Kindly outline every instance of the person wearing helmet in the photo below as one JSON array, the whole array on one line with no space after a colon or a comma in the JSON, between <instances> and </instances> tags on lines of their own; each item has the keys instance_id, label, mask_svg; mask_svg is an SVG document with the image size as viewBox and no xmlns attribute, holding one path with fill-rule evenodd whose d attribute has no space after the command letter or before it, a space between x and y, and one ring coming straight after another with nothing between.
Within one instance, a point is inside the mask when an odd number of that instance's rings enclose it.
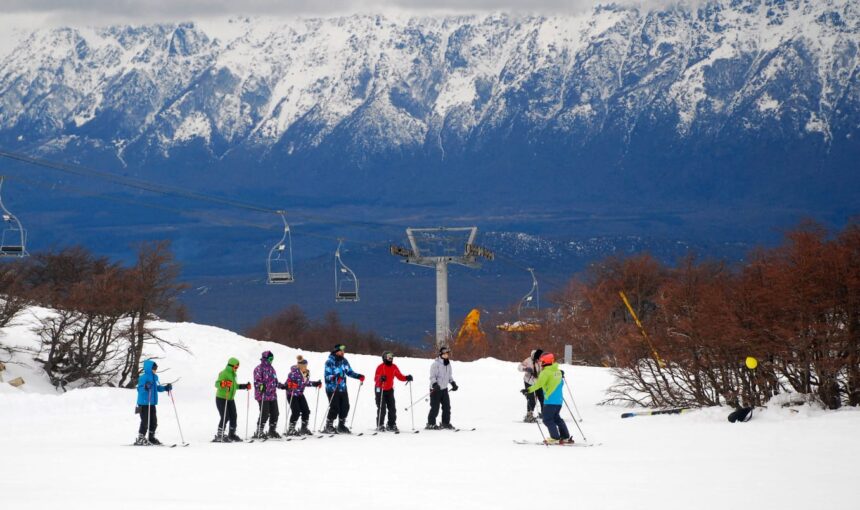
<instances>
[{"instance_id":1,"label":"person wearing helmet","mask_svg":"<svg viewBox=\"0 0 860 510\"><path fill-rule=\"evenodd\" d=\"M572 441L566 425L560 415L563 402L563 392L564 380L563 375L552 353L544 353L539 358L542 368L535 384L524 390L523 393L532 393L542 389L545 395L544 400L542 420L547 428L550 438L545 441L550 444L558 444L564 442Z\"/></svg>"},{"instance_id":2,"label":"person wearing helmet","mask_svg":"<svg viewBox=\"0 0 860 510\"><path fill-rule=\"evenodd\" d=\"M268 350L262 353L260 364L253 371L255 395L260 411L254 438L266 439L270 438L277 439L281 438L276 429L279 416L277 397L277 390L286 388L283 384L278 382L276 372L272 365L274 357L272 352ZM268 434L264 432L267 421L270 425Z\"/></svg>"},{"instance_id":3,"label":"person wearing helmet","mask_svg":"<svg viewBox=\"0 0 860 510\"><path fill-rule=\"evenodd\" d=\"M153 445L159 445L162 443L154 436L157 425L156 407L158 403L158 392L172 391L172 384L160 385L156 372L158 367L155 361L151 359L146 359L143 364L143 372L138 379L137 390L137 406L136 411L140 415L139 435L133 444L142 446ZM146 435L148 430L148 439Z\"/></svg>"},{"instance_id":4,"label":"person wearing helmet","mask_svg":"<svg viewBox=\"0 0 860 510\"><path fill-rule=\"evenodd\" d=\"M236 434L237 420L237 413L234 399L237 389L251 390L251 382L240 384L236 384L236 373L239 367L239 363L238 359L231 357L228 361L226 367L219 374L215 383L216 391L216 407L219 413L219 420L217 432L212 442L242 442L242 439ZM225 428L229 426L229 433L225 434Z\"/></svg>"},{"instance_id":5,"label":"person wearing helmet","mask_svg":"<svg viewBox=\"0 0 860 510\"><path fill-rule=\"evenodd\" d=\"M543 352L541 349L531 350L530 356L521 362L518 366L518 370L524 373L524 384L526 389L535 383L542 367L539 359ZM536 396L541 405L541 410L543 409L544 397L542 389L532 393L526 392L527 406L527 413L522 421L529 423L534 423L536 419L533 412L536 406Z\"/></svg>"},{"instance_id":6,"label":"person wearing helmet","mask_svg":"<svg viewBox=\"0 0 860 510\"><path fill-rule=\"evenodd\" d=\"M458 391L458 386L452 376L452 368L450 364L450 349L447 347L442 347L437 358L431 366L430 373L430 403L431 407L425 429L433 430L442 429L452 429L456 428L450 422L450 401L448 387L450 384L452 391ZM440 405L442 409L442 418L441 425L436 425L436 418L439 412Z\"/></svg>"},{"instance_id":7,"label":"person wearing helmet","mask_svg":"<svg viewBox=\"0 0 860 510\"><path fill-rule=\"evenodd\" d=\"M365 376L353 371L349 363L344 357L345 345L339 343L332 350L325 364L324 375L326 387L326 393L329 399L329 409L326 424L323 432L328 434L337 433L350 434L351 432L346 426L346 421L350 407L347 390L346 377L358 379L363 383ZM333 422L335 418L339 419L338 428L334 427Z\"/></svg>"},{"instance_id":8,"label":"person wearing helmet","mask_svg":"<svg viewBox=\"0 0 860 510\"><path fill-rule=\"evenodd\" d=\"M287 380L287 397L291 412L289 420L289 428L287 432L287 436L309 435L313 435L308 426L310 411L307 401L304 395L304 391L307 386L319 388L321 385L321 381L311 381L309 378L308 361L301 355L297 355L297 363L292 367ZM302 424L300 429L296 431L296 425L300 416L302 419Z\"/></svg>"},{"instance_id":9,"label":"person wearing helmet","mask_svg":"<svg viewBox=\"0 0 860 510\"><path fill-rule=\"evenodd\" d=\"M394 394L394 377L402 381L411 382L413 379L411 375L404 376L393 362L393 353L389 351L385 351L382 355L382 363L377 367L374 378L375 384L375 399L377 407L377 430L381 432L386 431L399 432L396 423L396 408ZM387 409L388 414L387 429L384 425L386 414Z\"/></svg>"}]
</instances>

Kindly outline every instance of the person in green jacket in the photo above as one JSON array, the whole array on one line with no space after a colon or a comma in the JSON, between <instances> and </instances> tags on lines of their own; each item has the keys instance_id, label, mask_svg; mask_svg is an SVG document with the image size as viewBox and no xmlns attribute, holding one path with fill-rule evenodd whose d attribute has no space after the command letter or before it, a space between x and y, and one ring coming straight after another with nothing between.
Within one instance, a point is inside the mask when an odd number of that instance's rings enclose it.
<instances>
[{"instance_id":1,"label":"person in green jacket","mask_svg":"<svg viewBox=\"0 0 860 510\"><path fill-rule=\"evenodd\" d=\"M236 384L236 372L239 367L239 361L235 358L231 357L228 361L226 368L220 372L217 381L215 382L216 392L216 404L219 414L219 423L217 432L213 442L240 442L243 440L235 433L237 425L237 413L234 399L237 389L251 390L251 383ZM225 428L229 423L229 432L225 435Z\"/></svg>"},{"instance_id":2,"label":"person in green jacket","mask_svg":"<svg viewBox=\"0 0 860 510\"><path fill-rule=\"evenodd\" d=\"M551 437L546 442L551 444L563 442L572 442L569 432L564 421L560 415L563 402L563 395L564 377L552 353L545 353L539 357L542 367L535 384L523 390L524 394L543 390L544 400L542 419Z\"/></svg>"}]
</instances>

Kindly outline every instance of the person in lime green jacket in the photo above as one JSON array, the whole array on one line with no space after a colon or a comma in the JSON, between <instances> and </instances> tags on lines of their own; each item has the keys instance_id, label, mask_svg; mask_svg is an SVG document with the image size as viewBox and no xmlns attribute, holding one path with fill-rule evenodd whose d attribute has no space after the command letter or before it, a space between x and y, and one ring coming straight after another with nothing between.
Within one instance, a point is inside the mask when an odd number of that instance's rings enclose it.
<instances>
[{"instance_id":1,"label":"person in lime green jacket","mask_svg":"<svg viewBox=\"0 0 860 510\"><path fill-rule=\"evenodd\" d=\"M524 394L534 392L538 390L543 390L544 400L542 419L550 435L549 443L572 442L569 432L564 421L560 415L563 402L563 394L564 378L552 353L545 353L539 357L542 368L535 384L524 390Z\"/></svg>"},{"instance_id":2,"label":"person in lime green jacket","mask_svg":"<svg viewBox=\"0 0 860 510\"><path fill-rule=\"evenodd\" d=\"M228 361L227 366L221 371L215 384L216 389L216 404L219 414L219 421L218 430L213 442L240 442L243 440L235 433L237 425L237 413L234 399L237 389L251 390L251 383L236 384L236 372L239 367L239 361L235 358L231 357ZM229 423L229 432L225 435L225 428Z\"/></svg>"}]
</instances>

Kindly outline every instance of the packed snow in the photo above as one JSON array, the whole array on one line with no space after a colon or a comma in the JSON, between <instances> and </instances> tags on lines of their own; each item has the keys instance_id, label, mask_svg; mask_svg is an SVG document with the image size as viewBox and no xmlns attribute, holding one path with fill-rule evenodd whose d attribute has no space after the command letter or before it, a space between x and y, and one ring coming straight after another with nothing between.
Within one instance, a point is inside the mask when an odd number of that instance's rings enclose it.
<instances>
[{"instance_id":1,"label":"packed snow","mask_svg":"<svg viewBox=\"0 0 860 510\"><path fill-rule=\"evenodd\" d=\"M225 330L194 324L157 323L162 338L183 342L189 351L151 349L147 354L157 358L162 383L175 380L174 400L188 448L130 447L138 427L134 390L110 388L75 389L63 394L56 392L27 353L19 353L2 374L5 381L22 376L26 382L19 389L0 382L0 500L5 509L81 508L93 509L302 508L498 509L543 507L600 509L667 508L727 509L735 506L790 509L850 508L857 503L852 485L860 446L860 409L826 412L811 406L757 410L749 424L729 424L726 408L706 409L678 415L619 419L626 408L598 405L613 377L606 368L564 366L582 420L580 427L594 447L581 448L516 445L513 439L541 440L536 424L520 423L525 411L521 375L514 364L491 359L466 363L453 360L454 376L461 389L452 395L452 424L462 428L477 427L475 432L425 431L412 435L408 385L396 383L398 424L405 433L242 444L211 444L218 420L214 402L214 380L231 355L240 359L239 382L249 380L263 350L273 350L279 378L285 378L299 351L280 345L251 340ZM368 432L374 424L372 385L349 379L350 400L355 411L353 432ZM8 347L34 348L33 315L48 312L33 308L0 333L0 343ZM160 394L157 436L165 443L181 442L176 416L168 394ZM414 398L426 393L430 360L395 358L402 372L415 375ZM346 353L355 370L371 377L381 358ZM306 353L313 379L321 375L326 353ZM247 394L237 396L240 436L245 434ZM419 401L414 416L416 428L423 429L429 404ZM578 431L567 415L570 431L583 443ZM307 390L313 413L316 389ZM286 417L282 393L280 430ZM325 409L325 394L319 400L319 414ZM251 428L258 413L251 404Z\"/></svg>"}]
</instances>

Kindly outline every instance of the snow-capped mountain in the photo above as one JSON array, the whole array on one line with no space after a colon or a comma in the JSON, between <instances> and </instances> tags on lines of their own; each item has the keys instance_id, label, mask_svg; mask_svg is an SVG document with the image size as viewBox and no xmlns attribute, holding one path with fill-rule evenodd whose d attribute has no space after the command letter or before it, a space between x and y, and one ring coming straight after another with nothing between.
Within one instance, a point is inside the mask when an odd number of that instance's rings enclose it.
<instances>
[{"instance_id":1,"label":"snow-capped mountain","mask_svg":"<svg viewBox=\"0 0 860 510\"><path fill-rule=\"evenodd\" d=\"M693 6L656 9L609 6L570 16L515 16L500 14L428 17L364 15L319 19L233 19L220 23L44 29L31 34L0 62L0 144L7 149L72 157L79 161L112 161L145 174L179 166L196 179L234 174L240 164L243 176L290 177L286 186L299 191L347 180L344 188L396 195L406 186L425 183L434 193L455 183L482 197L504 197L519 184L529 184L538 199L600 201L608 197L691 196L694 202L743 195L793 196L796 202L833 204L833 184L858 179L846 169L860 154L860 4L852 0L717 0ZM461 181L465 169L476 179L471 183Z\"/></svg>"}]
</instances>

